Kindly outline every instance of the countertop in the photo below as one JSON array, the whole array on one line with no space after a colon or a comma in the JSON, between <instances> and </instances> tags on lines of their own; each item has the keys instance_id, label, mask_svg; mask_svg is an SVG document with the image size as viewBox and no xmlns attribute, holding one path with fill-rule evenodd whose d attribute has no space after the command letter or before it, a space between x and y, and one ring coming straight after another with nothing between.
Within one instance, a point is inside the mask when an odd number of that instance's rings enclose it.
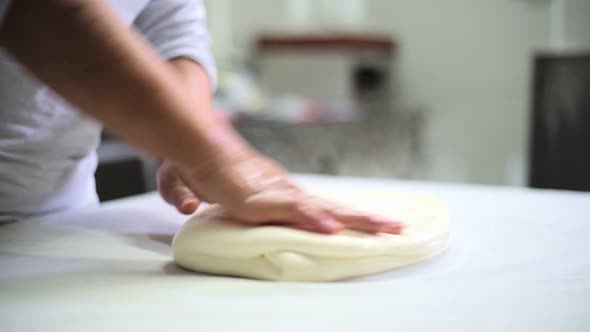
<instances>
[{"instance_id":1,"label":"countertop","mask_svg":"<svg viewBox=\"0 0 590 332\"><path fill-rule=\"evenodd\" d=\"M437 259L414 266L373 276L342 282L320 283L270 282L198 274L178 268L171 262L170 241L185 218L164 203L153 193L109 202L98 207L0 226L0 331L168 331L535 331L590 331L590 193L341 177L296 176L304 186L328 186L350 190L362 187L428 194L448 204L452 208L451 248Z\"/></svg>"}]
</instances>

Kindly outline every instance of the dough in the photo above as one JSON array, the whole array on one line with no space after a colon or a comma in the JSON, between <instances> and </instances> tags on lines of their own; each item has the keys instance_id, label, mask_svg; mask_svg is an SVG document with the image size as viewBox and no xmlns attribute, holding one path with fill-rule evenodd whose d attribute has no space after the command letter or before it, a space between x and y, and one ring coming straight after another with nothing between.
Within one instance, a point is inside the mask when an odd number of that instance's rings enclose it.
<instances>
[{"instance_id":1,"label":"dough","mask_svg":"<svg viewBox=\"0 0 590 332\"><path fill-rule=\"evenodd\" d=\"M430 198L387 191L357 191L352 192L312 190L315 194L357 209L374 213L404 222L406 227L402 235L378 234L369 234L346 230L334 235L325 235L278 226L245 226L224 215L222 208L214 205L206 207L188 220L175 236L173 243L174 262L185 268L208 273L272 280L307 281L330 281L351 278L385 271L417 263L442 253L448 247L448 232L450 213L446 206Z\"/></svg>"}]
</instances>

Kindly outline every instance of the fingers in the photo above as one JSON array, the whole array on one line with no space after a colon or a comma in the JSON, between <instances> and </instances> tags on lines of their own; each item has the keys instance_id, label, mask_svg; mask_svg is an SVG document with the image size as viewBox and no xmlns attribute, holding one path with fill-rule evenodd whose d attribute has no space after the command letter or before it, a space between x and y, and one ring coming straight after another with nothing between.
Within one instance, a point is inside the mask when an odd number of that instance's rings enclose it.
<instances>
[{"instance_id":1,"label":"fingers","mask_svg":"<svg viewBox=\"0 0 590 332\"><path fill-rule=\"evenodd\" d=\"M316 202L295 188L291 190L269 191L263 192L253 195L248 199L242 212L251 221L258 224L272 222L296 228L320 233L331 234L341 230L346 227L323 210Z\"/></svg>"},{"instance_id":2,"label":"fingers","mask_svg":"<svg viewBox=\"0 0 590 332\"><path fill-rule=\"evenodd\" d=\"M291 211L294 218L295 218L299 215L302 221L302 222L294 224L295 227L300 227L304 229L311 228L312 230L320 233L331 234L335 233L344 229L345 225L331 215L312 199L308 198L305 198Z\"/></svg>"},{"instance_id":3,"label":"fingers","mask_svg":"<svg viewBox=\"0 0 590 332\"><path fill-rule=\"evenodd\" d=\"M171 165L163 164L158 173L158 188L161 196L166 202L176 207L178 211L184 214L191 214L195 212L200 204L200 201L188 187L184 183L176 171Z\"/></svg>"},{"instance_id":4,"label":"fingers","mask_svg":"<svg viewBox=\"0 0 590 332\"><path fill-rule=\"evenodd\" d=\"M327 201L310 196L297 189L286 191L267 191L251 196L246 203L245 208L240 211L251 222L257 224L264 224L269 223L280 224L304 230L328 234L333 234L345 228L368 233L378 233L401 234L404 227L403 223L378 216L349 209Z\"/></svg>"},{"instance_id":5,"label":"fingers","mask_svg":"<svg viewBox=\"0 0 590 332\"><path fill-rule=\"evenodd\" d=\"M337 220L344 224L348 228L354 230L371 233L378 233L401 234L404 227L401 222L391 220L366 214L354 212L349 212L331 211L332 216Z\"/></svg>"},{"instance_id":6,"label":"fingers","mask_svg":"<svg viewBox=\"0 0 590 332\"><path fill-rule=\"evenodd\" d=\"M321 199L317 199L320 203L327 213L331 215L333 219L337 220L344 225L346 228L358 231L370 233L378 233L401 234L405 225L401 222L367 213L362 212L347 208L341 205Z\"/></svg>"}]
</instances>

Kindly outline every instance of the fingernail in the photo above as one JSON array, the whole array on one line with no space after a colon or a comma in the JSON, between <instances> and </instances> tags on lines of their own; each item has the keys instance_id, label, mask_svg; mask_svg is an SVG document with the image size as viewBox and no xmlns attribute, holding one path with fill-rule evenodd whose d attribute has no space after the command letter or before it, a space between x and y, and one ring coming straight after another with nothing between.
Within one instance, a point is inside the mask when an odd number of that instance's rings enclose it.
<instances>
[{"instance_id":1,"label":"fingernail","mask_svg":"<svg viewBox=\"0 0 590 332\"><path fill-rule=\"evenodd\" d=\"M183 211L192 210L196 209L197 202L196 200L191 198L187 198L181 202L180 206Z\"/></svg>"},{"instance_id":2,"label":"fingernail","mask_svg":"<svg viewBox=\"0 0 590 332\"><path fill-rule=\"evenodd\" d=\"M380 232L385 233L400 235L402 232L404 228L403 224L398 222L392 223L391 222L385 224L381 227Z\"/></svg>"}]
</instances>

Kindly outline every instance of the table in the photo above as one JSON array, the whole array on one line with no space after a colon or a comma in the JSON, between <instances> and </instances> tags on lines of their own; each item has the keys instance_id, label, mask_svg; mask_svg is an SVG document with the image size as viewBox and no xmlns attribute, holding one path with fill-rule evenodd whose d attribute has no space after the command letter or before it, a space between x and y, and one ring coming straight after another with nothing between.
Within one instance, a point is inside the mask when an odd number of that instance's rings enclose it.
<instances>
[{"instance_id":1,"label":"table","mask_svg":"<svg viewBox=\"0 0 590 332\"><path fill-rule=\"evenodd\" d=\"M305 186L322 186L346 189L357 188L391 189L434 196L452 208L452 247L441 257L415 266L355 280L331 283L270 282L198 274L180 269L171 262L170 243L175 232L186 218L164 203L153 193L110 202L98 207L0 226L0 331L168 331L521 331L590 331L590 195L586 193L516 188L336 177L298 176L297 180Z\"/></svg>"}]
</instances>

